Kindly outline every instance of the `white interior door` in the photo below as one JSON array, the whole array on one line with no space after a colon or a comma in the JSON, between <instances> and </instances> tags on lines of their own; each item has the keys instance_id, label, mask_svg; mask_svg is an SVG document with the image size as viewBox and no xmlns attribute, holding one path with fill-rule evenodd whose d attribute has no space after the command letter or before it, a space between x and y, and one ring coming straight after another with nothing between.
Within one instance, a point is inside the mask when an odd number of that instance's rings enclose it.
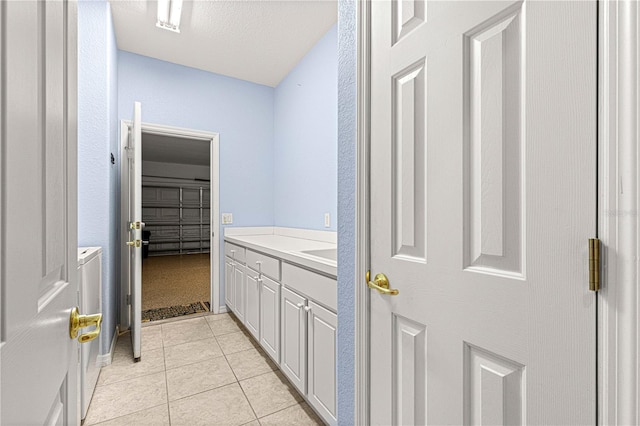
<instances>
[{"instance_id":1,"label":"white interior door","mask_svg":"<svg viewBox=\"0 0 640 426\"><path fill-rule=\"evenodd\" d=\"M141 104L135 101L133 119L127 145L128 179L129 207L128 214L129 239L126 243L129 248L129 280L131 319L131 336L134 360L139 361L141 357L141 301L142 293L141 289L142 283L142 229L145 225L142 221L142 161L141 144L142 140L141 123Z\"/></svg>"},{"instance_id":2,"label":"white interior door","mask_svg":"<svg viewBox=\"0 0 640 426\"><path fill-rule=\"evenodd\" d=\"M77 382L78 342L69 338L70 312L78 303L77 262L77 65L77 5L71 1L31 1L27 2L4 2L0 5L2 78L0 90L1 102L0 126L2 130L0 220L1 249L0 364L0 423L4 425L75 425L80 423Z\"/></svg>"},{"instance_id":3,"label":"white interior door","mask_svg":"<svg viewBox=\"0 0 640 426\"><path fill-rule=\"evenodd\" d=\"M595 294L588 291L588 240L596 231L596 1L505 1L439 2L408 0L371 2L371 266L373 274L384 273L399 294L392 297L371 289L371 423L379 424L596 424L596 344Z\"/></svg>"}]
</instances>

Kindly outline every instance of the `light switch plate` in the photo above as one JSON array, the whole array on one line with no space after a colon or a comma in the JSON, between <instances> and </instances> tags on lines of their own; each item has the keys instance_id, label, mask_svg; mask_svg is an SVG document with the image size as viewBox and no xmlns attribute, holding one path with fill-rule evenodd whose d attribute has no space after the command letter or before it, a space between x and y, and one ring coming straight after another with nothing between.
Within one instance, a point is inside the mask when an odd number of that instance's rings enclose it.
<instances>
[{"instance_id":1,"label":"light switch plate","mask_svg":"<svg viewBox=\"0 0 640 426\"><path fill-rule=\"evenodd\" d=\"M222 213L222 224L224 225L233 223L233 217L232 213Z\"/></svg>"},{"instance_id":2,"label":"light switch plate","mask_svg":"<svg viewBox=\"0 0 640 426\"><path fill-rule=\"evenodd\" d=\"M324 218L324 226L328 228L330 227L330 213L325 213Z\"/></svg>"}]
</instances>

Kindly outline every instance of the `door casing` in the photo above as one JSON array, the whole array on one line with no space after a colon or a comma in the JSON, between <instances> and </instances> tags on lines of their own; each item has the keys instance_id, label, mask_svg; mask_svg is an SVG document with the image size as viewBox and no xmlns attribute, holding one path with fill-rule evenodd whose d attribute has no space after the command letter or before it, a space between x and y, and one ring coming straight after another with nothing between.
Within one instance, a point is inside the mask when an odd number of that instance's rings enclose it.
<instances>
[{"instance_id":1,"label":"door casing","mask_svg":"<svg viewBox=\"0 0 640 426\"><path fill-rule=\"evenodd\" d=\"M161 135L200 140L210 142L210 195L211 199L210 218L211 225L210 229L213 233L210 246L210 259L211 273L210 280L211 308L213 313L220 313L220 304L219 243L220 239L219 210L219 134L215 133L147 123L141 125L142 133ZM119 300L120 306L120 330L129 329L131 322L131 317L126 297L129 293L128 282L128 273L123 266L127 263L128 250L123 247L128 237L127 220L127 212L124 207L128 198L128 167L125 167L123 161L126 157L125 149L132 122L127 120L122 120L120 127L120 150L121 156L120 179L120 228L118 246L120 263L119 267L121 279Z\"/></svg>"},{"instance_id":2,"label":"door casing","mask_svg":"<svg viewBox=\"0 0 640 426\"><path fill-rule=\"evenodd\" d=\"M598 422L602 424L639 424L638 402L640 385L640 354L637 348L640 341L640 302L638 302L640 269L637 259L640 240L640 223L639 198L640 158L638 150L640 86L637 64L640 59L640 9L634 0L621 0L617 2L599 1L598 44L598 107L598 199L597 212L599 237L604 247L603 268L604 282L598 296L598 397ZM365 273L370 267L370 138L370 1L356 2L357 79L356 195L355 326L355 424L369 424L370 338L369 322L370 310L370 291L365 284Z\"/></svg>"}]
</instances>

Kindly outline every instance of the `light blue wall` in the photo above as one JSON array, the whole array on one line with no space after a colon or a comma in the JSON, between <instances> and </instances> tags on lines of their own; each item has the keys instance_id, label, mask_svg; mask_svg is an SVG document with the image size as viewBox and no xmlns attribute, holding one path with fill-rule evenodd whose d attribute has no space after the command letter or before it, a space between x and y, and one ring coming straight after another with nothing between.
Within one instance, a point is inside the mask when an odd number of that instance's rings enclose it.
<instances>
[{"instance_id":1,"label":"light blue wall","mask_svg":"<svg viewBox=\"0 0 640 426\"><path fill-rule=\"evenodd\" d=\"M234 226L270 226L274 224L273 195L274 88L256 84L126 52L119 51L118 98L118 116L120 120L131 120L134 100L142 103L142 122L220 133L220 211L233 213ZM221 300L224 300L224 286L221 285ZM221 249L221 266L223 262L224 253ZM223 283L223 267L219 276Z\"/></svg>"},{"instance_id":2,"label":"light blue wall","mask_svg":"<svg viewBox=\"0 0 640 426\"><path fill-rule=\"evenodd\" d=\"M117 51L110 7L106 1L79 1L78 6L78 218L78 246L101 246L103 266L102 280L103 328L101 335L102 353L108 352L115 330L117 298L116 280L117 214L118 169L110 161L111 152L117 153L116 101L117 95Z\"/></svg>"},{"instance_id":3,"label":"light blue wall","mask_svg":"<svg viewBox=\"0 0 640 426\"><path fill-rule=\"evenodd\" d=\"M352 425L354 421L354 362L355 352L354 315L355 249L356 211L355 192L356 152L356 106L357 102L356 81L357 74L356 13L356 0L340 0L338 8L339 15L338 22L339 55L338 64L338 226L338 257L340 261L338 267L338 344L337 376L338 380L338 417L340 425Z\"/></svg>"},{"instance_id":4,"label":"light blue wall","mask_svg":"<svg viewBox=\"0 0 640 426\"><path fill-rule=\"evenodd\" d=\"M337 25L334 25L304 57L275 89L274 195L275 226L328 230L324 226L324 215L327 211L331 216L331 230L336 230L337 214L337 85L338 76Z\"/></svg>"}]
</instances>

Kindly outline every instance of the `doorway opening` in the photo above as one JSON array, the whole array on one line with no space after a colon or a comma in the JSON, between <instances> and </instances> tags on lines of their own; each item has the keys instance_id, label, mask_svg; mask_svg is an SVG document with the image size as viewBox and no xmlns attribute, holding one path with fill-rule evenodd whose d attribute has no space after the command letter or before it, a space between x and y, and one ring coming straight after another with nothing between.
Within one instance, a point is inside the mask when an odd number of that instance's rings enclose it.
<instances>
[{"instance_id":1,"label":"doorway opening","mask_svg":"<svg viewBox=\"0 0 640 426\"><path fill-rule=\"evenodd\" d=\"M208 141L142 132L142 221L146 224L143 233L142 290L142 323L210 311L211 301L210 279L211 275L210 254L211 240L210 213L210 145Z\"/></svg>"},{"instance_id":2,"label":"doorway opening","mask_svg":"<svg viewBox=\"0 0 640 426\"><path fill-rule=\"evenodd\" d=\"M219 302L219 273L217 220L218 212L219 141L218 134L142 123L141 127L142 177L138 185L141 190L142 230L142 257L141 308L140 317L143 323L212 311L216 313ZM127 268L122 268L121 311L121 329L130 328L133 316L130 303L132 291L130 282L124 274L128 273ZM125 166L121 168L121 188L122 212L121 238L124 242L128 236L125 203L129 196L129 172ZM122 121L121 141L123 155L127 155L125 147L131 128L131 122ZM127 250L121 250L121 261L124 266L127 260Z\"/></svg>"}]
</instances>

